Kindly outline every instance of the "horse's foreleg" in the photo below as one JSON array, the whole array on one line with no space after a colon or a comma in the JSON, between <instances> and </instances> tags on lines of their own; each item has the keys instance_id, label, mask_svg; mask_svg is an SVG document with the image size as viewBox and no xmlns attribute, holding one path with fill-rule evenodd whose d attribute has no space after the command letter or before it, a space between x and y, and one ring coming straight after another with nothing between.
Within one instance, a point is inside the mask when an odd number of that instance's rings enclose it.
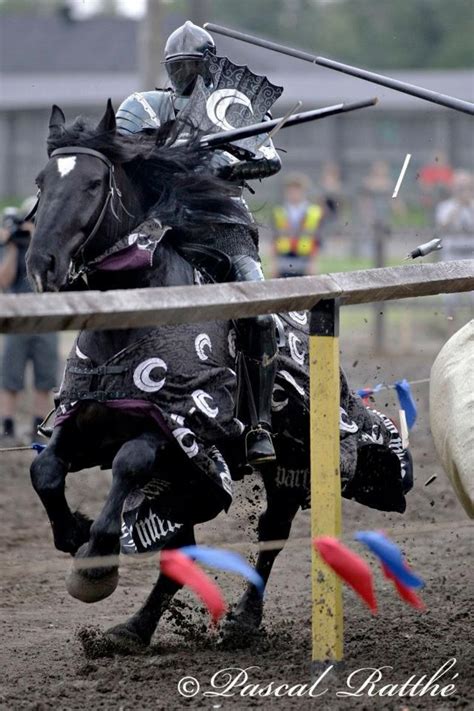
<instances>
[{"instance_id":1,"label":"horse's foreleg","mask_svg":"<svg viewBox=\"0 0 474 711\"><path fill-rule=\"evenodd\" d=\"M146 433L123 444L117 453L112 464L112 484L103 507L91 528L87 556L100 556L118 553L120 549L121 519L122 508L126 498L131 491L138 486L146 483L154 473L157 456L163 441L159 434L151 433Z\"/></svg>"},{"instance_id":2,"label":"horse's foreleg","mask_svg":"<svg viewBox=\"0 0 474 711\"><path fill-rule=\"evenodd\" d=\"M258 536L259 544L274 540L281 541L286 541L290 533L292 523L300 503L290 496L287 490L276 488L272 481L266 484L267 508L260 516L258 530ZM261 593L253 584L249 583L245 592L231 616L231 621L246 628L257 629L261 623L263 612L263 598ZM259 552L255 568L262 578L266 587L274 563L278 555L283 548L283 544L267 550L263 549Z\"/></svg>"},{"instance_id":3,"label":"horse's foreleg","mask_svg":"<svg viewBox=\"0 0 474 711\"><path fill-rule=\"evenodd\" d=\"M152 637L162 616L167 609L174 596L183 586L160 573L156 582L150 594L142 607L129 619L124 623L107 630L106 635L111 642L120 649L129 651L149 645ZM178 532L171 542L165 545L164 549L176 548L187 545L194 545L195 541L193 528L186 526Z\"/></svg>"},{"instance_id":4,"label":"horse's foreleg","mask_svg":"<svg viewBox=\"0 0 474 711\"><path fill-rule=\"evenodd\" d=\"M154 473L158 453L163 441L158 433L145 433L139 437L123 444L114 458L112 465L112 484L101 512L90 528L90 540L79 549L76 556L76 560L120 554L121 519L122 507L128 494L135 488L146 483ZM94 602L109 596L115 589L118 583L118 565L84 568L74 565L68 578L67 587L71 595L86 602Z\"/></svg>"},{"instance_id":5,"label":"horse's foreleg","mask_svg":"<svg viewBox=\"0 0 474 711\"><path fill-rule=\"evenodd\" d=\"M71 512L65 496L65 481L68 471L68 464L65 459L65 454L70 446L67 431L57 427L48 446L34 460L30 468L30 474L33 487L40 498L46 511L51 524L56 548L62 551L74 554L83 543L88 540L89 535L90 523L87 519Z\"/></svg>"}]
</instances>

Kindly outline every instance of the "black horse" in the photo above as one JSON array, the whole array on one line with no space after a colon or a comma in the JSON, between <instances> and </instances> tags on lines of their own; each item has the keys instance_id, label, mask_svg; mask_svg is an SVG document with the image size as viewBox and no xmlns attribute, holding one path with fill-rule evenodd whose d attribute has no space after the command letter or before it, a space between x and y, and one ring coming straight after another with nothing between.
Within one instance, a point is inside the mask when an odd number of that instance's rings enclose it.
<instances>
[{"instance_id":1,"label":"black horse","mask_svg":"<svg viewBox=\"0 0 474 711\"><path fill-rule=\"evenodd\" d=\"M67 363L58 399L54 431L48 446L35 460L31 468L32 483L47 511L57 548L81 559L139 550L156 550L194 543L194 524L212 519L232 502L232 477L238 478L244 427L236 416L238 337L231 322L213 322L181 326L80 332ZM196 249L191 264L188 242L197 243L215 221L241 222L246 219L225 183L213 177L208 168L209 155L193 141L181 146L167 128L128 138L117 134L111 102L97 127L82 117L66 128L63 112L55 106L51 115L48 142L49 161L37 178L40 195L35 232L27 258L28 273L37 291L77 288L102 290L194 284L207 280L209 259ZM277 457L277 468L262 470L268 505L259 522L259 540L286 539L299 506L309 506L309 435L306 313L276 316L280 347L279 368L274 391L274 423ZM341 374L341 476L343 495L379 509L404 511L404 494L411 486L411 466L396 429L387 418L364 407ZM93 523L69 509L65 494L66 474L96 465L112 469L112 484L101 513ZM106 633L119 644L148 645L164 610L180 586L161 574L146 602L132 618ZM84 601L93 602L113 593L119 579L116 565L74 570L68 584L70 593ZM258 628L262 614L262 600L251 584L233 614L233 621ZM279 550L260 552L256 567L266 583Z\"/></svg>"}]
</instances>

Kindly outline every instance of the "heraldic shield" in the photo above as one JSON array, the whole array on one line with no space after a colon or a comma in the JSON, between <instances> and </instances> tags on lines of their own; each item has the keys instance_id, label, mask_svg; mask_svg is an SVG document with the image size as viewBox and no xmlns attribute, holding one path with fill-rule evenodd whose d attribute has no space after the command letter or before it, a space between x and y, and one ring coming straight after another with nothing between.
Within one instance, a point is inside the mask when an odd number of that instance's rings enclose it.
<instances>
[{"instance_id":1,"label":"heraldic shield","mask_svg":"<svg viewBox=\"0 0 474 711\"><path fill-rule=\"evenodd\" d=\"M185 124L193 126L202 136L238 128L263 121L266 114L283 92L283 88L273 84L264 76L255 74L246 66L236 65L227 58L208 54L205 59L212 80L207 87L201 76L197 82L186 106L180 113L180 118ZM238 147L255 155L259 153L258 146L264 136L257 136L233 142L233 147Z\"/></svg>"}]
</instances>

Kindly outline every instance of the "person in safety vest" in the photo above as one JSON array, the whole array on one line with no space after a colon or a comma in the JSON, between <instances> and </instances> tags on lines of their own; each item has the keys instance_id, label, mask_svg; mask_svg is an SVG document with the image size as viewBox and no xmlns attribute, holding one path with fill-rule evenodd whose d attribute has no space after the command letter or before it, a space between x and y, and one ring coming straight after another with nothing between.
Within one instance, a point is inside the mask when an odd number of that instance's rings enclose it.
<instances>
[{"instance_id":1,"label":"person in safety vest","mask_svg":"<svg viewBox=\"0 0 474 711\"><path fill-rule=\"evenodd\" d=\"M274 207L272 215L274 272L275 277L303 276L314 273L315 262L321 245L320 232L325 215L325 208L318 204L309 202L308 193L310 184L308 178L302 174L291 174L284 182L284 198L282 203Z\"/></svg>"}]
</instances>

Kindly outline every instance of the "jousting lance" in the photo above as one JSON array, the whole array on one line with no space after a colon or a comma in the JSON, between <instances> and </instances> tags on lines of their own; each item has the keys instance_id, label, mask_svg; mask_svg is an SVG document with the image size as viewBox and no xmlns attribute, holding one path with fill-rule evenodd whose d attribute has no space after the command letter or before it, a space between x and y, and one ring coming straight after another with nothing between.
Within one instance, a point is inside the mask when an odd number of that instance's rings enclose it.
<instances>
[{"instance_id":1,"label":"jousting lance","mask_svg":"<svg viewBox=\"0 0 474 711\"><path fill-rule=\"evenodd\" d=\"M459 99L398 80L370 71L319 56L300 50L295 49L267 40L211 23L205 23L204 28L211 32L222 35L284 54L315 64L363 79L397 91L471 115L474 115L474 103Z\"/></svg>"},{"instance_id":2,"label":"jousting lance","mask_svg":"<svg viewBox=\"0 0 474 711\"><path fill-rule=\"evenodd\" d=\"M293 114L288 117L282 117L218 133L205 135L200 140L201 147L212 148L235 141L269 132L274 128L279 127L284 128L300 124L338 114L345 113L359 109L374 106L379 100L375 97L366 100L354 103L348 104L341 103L331 106L299 113Z\"/></svg>"}]
</instances>

